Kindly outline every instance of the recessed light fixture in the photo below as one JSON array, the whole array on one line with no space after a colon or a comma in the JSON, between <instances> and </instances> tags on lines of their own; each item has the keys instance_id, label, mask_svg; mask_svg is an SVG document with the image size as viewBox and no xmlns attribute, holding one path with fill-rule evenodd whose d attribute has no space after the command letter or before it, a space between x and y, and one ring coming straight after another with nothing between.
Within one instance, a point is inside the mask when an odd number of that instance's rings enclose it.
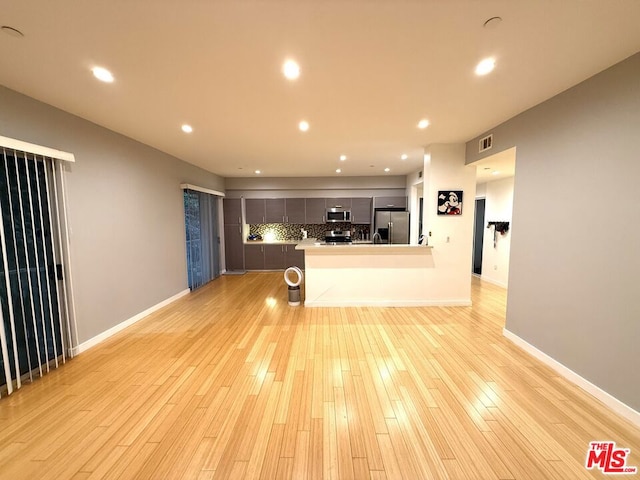
<instances>
[{"instance_id":1,"label":"recessed light fixture","mask_svg":"<svg viewBox=\"0 0 640 480\"><path fill-rule=\"evenodd\" d=\"M286 78L290 80L294 80L298 78L300 74L300 68L298 63L291 59L287 59L283 65L283 73Z\"/></svg>"},{"instance_id":2,"label":"recessed light fixture","mask_svg":"<svg viewBox=\"0 0 640 480\"><path fill-rule=\"evenodd\" d=\"M401 160L406 160L408 157L408 155L406 154L402 154L401 156Z\"/></svg>"},{"instance_id":3,"label":"recessed light fixture","mask_svg":"<svg viewBox=\"0 0 640 480\"><path fill-rule=\"evenodd\" d=\"M114 82L114 77L110 71L102 67L93 67L92 70L93 75L99 80L103 82L110 83Z\"/></svg>"},{"instance_id":4,"label":"recessed light fixture","mask_svg":"<svg viewBox=\"0 0 640 480\"><path fill-rule=\"evenodd\" d=\"M339 168L335 170L337 174L338 173L341 173L341 169Z\"/></svg>"},{"instance_id":5,"label":"recessed light fixture","mask_svg":"<svg viewBox=\"0 0 640 480\"><path fill-rule=\"evenodd\" d=\"M347 160L347 156L345 155L340 155L340 161L345 161Z\"/></svg>"},{"instance_id":6,"label":"recessed light fixture","mask_svg":"<svg viewBox=\"0 0 640 480\"><path fill-rule=\"evenodd\" d=\"M492 175L497 175L501 172L497 171L494 171L493 170Z\"/></svg>"},{"instance_id":7,"label":"recessed light fixture","mask_svg":"<svg viewBox=\"0 0 640 480\"><path fill-rule=\"evenodd\" d=\"M24 37L24 34L19 30L10 26L2 26L1 28L2 32L3 32L11 36L18 38L20 38Z\"/></svg>"},{"instance_id":8,"label":"recessed light fixture","mask_svg":"<svg viewBox=\"0 0 640 480\"><path fill-rule=\"evenodd\" d=\"M426 119L422 119L418 122L417 127L420 129L424 129L428 127L429 125L429 121Z\"/></svg>"},{"instance_id":9,"label":"recessed light fixture","mask_svg":"<svg viewBox=\"0 0 640 480\"><path fill-rule=\"evenodd\" d=\"M388 167L384 169L385 172L389 172L390 171L390 167L389 169Z\"/></svg>"},{"instance_id":10,"label":"recessed light fixture","mask_svg":"<svg viewBox=\"0 0 640 480\"><path fill-rule=\"evenodd\" d=\"M494 70L495 66L495 59L491 57L490 58L486 58L479 62L475 69L476 75L482 76L487 74Z\"/></svg>"},{"instance_id":11,"label":"recessed light fixture","mask_svg":"<svg viewBox=\"0 0 640 480\"><path fill-rule=\"evenodd\" d=\"M184 123L181 127L181 130L186 133L192 133L193 129L191 125L185 124Z\"/></svg>"},{"instance_id":12,"label":"recessed light fixture","mask_svg":"<svg viewBox=\"0 0 640 480\"><path fill-rule=\"evenodd\" d=\"M309 129L309 124L308 122L303 120L299 122L299 129L304 132L308 131Z\"/></svg>"},{"instance_id":13,"label":"recessed light fixture","mask_svg":"<svg viewBox=\"0 0 640 480\"><path fill-rule=\"evenodd\" d=\"M259 170L255 170L255 174L261 174L261 171Z\"/></svg>"}]
</instances>

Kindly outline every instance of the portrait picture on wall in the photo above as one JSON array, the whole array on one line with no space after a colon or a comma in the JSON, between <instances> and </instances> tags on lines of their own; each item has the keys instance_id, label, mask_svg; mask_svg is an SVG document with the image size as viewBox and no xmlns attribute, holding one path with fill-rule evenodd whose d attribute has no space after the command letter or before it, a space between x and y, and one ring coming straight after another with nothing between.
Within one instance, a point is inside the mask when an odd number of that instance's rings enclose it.
<instances>
[{"instance_id":1,"label":"portrait picture on wall","mask_svg":"<svg viewBox=\"0 0 640 480\"><path fill-rule=\"evenodd\" d=\"M438 192L438 215L458 215L462 214L463 194L463 190L446 190Z\"/></svg>"}]
</instances>

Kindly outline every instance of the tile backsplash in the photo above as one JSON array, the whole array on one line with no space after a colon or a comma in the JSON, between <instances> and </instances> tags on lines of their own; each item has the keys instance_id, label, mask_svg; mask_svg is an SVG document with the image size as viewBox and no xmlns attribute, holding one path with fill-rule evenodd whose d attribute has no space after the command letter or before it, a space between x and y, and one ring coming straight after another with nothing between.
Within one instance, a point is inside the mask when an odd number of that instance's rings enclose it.
<instances>
[{"instance_id":1,"label":"tile backsplash","mask_svg":"<svg viewBox=\"0 0 640 480\"><path fill-rule=\"evenodd\" d=\"M261 235L264 240L266 233L273 233L275 237L273 241L301 240L302 236L302 229L306 230L309 238L313 238L324 239L326 230L352 230L352 238L359 239L369 233L370 229L369 225L354 225L347 223L334 223L332 224L311 224L307 225L299 224L255 224L249 225L250 229L249 234L254 234Z\"/></svg>"}]
</instances>

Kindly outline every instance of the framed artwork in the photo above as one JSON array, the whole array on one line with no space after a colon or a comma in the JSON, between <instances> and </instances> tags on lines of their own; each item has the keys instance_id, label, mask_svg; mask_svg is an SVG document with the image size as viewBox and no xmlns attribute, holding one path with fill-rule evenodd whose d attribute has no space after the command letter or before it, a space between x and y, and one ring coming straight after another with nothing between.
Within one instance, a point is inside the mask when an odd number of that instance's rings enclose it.
<instances>
[{"instance_id":1,"label":"framed artwork","mask_svg":"<svg viewBox=\"0 0 640 480\"><path fill-rule=\"evenodd\" d=\"M463 195L463 190L445 190L443 191L438 191L438 207L437 215L462 215Z\"/></svg>"}]
</instances>

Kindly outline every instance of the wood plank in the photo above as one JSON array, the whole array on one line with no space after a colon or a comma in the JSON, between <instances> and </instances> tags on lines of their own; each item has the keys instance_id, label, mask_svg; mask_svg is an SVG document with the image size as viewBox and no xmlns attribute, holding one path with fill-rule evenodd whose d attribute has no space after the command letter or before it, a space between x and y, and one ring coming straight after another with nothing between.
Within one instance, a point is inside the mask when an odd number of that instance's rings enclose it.
<instances>
[{"instance_id":1,"label":"wood plank","mask_svg":"<svg viewBox=\"0 0 640 480\"><path fill-rule=\"evenodd\" d=\"M598 472L585 471L584 462L589 440L609 439L632 452L629 464L640 465L640 429L604 407L601 403L502 337L507 293L498 287L472 280L473 307L354 308L289 308L279 273L249 273L242 276L224 276L133 325L10 396L0 398L0 476L8 478L74 479L211 478L356 478L442 478L481 479L598 478Z\"/></svg>"}]
</instances>

